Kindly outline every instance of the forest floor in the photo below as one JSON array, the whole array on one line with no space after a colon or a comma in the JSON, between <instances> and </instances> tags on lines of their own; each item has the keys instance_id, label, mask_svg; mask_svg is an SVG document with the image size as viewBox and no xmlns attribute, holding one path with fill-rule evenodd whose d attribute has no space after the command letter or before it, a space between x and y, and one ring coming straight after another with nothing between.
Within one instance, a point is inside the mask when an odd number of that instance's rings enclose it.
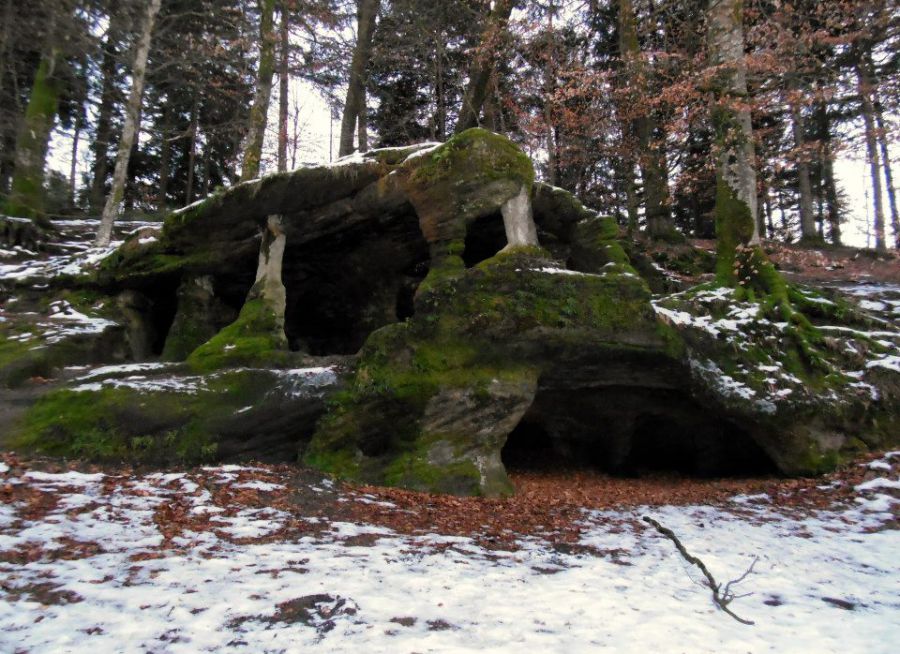
<instances>
[{"instance_id":1,"label":"forest floor","mask_svg":"<svg viewBox=\"0 0 900 654\"><path fill-rule=\"evenodd\" d=\"M517 652L541 649L553 652L841 652L893 652L900 637L900 451L872 455L819 479L699 479L664 473L634 478L614 477L592 470L548 466L512 471L517 494L507 499L460 498L337 483L309 469L286 465L245 464L156 471L27 458L9 452L0 461L0 653L117 652L294 652L308 646L319 652ZM851 249L812 250L768 245L779 267L796 280L839 289L886 317L900 317L900 260ZM85 244L94 223L78 221L62 226L70 238L50 256L19 250L0 250L0 279L38 284L102 255ZM741 624L715 606L698 570L684 561L672 543L643 521L645 515L672 529L690 553L703 560L720 583L739 578L753 565L729 608L754 625ZM0 422L15 419L30 398L56 382L40 379L0 403ZM0 319L15 312L11 294L1 294ZM714 242L697 241L697 246L713 250ZM93 329L89 321L70 328Z\"/></svg>"},{"instance_id":2,"label":"forest floor","mask_svg":"<svg viewBox=\"0 0 900 654\"><path fill-rule=\"evenodd\" d=\"M551 470L514 473L517 495L508 499L459 498L340 484L297 466L230 465L158 472L77 466L5 456L0 468L0 652L296 652L307 646L322 652L518 652L522 651L615 652L891 652L900 634L898 506L900 499L900 451L873 457L820 479L699 480L667 476L623 480L588 471ZM690 552L702 559L720 583L738 578L754 563L730 609L755 625L743 625L716 608L697 571L680 558L673 545L641 520L646 514L673 530Z\"/></svg>"}]
</instances>

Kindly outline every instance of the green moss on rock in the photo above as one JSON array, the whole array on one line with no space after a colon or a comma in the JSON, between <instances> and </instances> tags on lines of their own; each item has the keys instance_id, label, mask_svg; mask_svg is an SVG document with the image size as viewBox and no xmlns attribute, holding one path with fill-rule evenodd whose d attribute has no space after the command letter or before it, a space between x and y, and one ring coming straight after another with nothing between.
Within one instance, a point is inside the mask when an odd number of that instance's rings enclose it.
<instances>
[{"instance_id":1,"label":"green moss on rock","mask_svg":"<svg viewBox=\"0 0 900 654\"><path fill-rule=\"evenodd\" d=\"M274 311L263 298L248 299L245 303L237 320L223 329L212 338L192 352L187 359L188 364L194 371L205 372L230 367L254 365L280 367L288 364L294 359L287 347L287 343Z\"/></svg>"},{"instance_id":2,"label":"green moss on rock","mask_svg":"<svg viewBox=\"0 0 900 654\"><path fill-rule=\"evenodd\" d=\"M361 352L357 370L348 390L335 398L302 457L308 464L358 480L440 492L499 495L511 490L498 455L506 437L532 403L542 369L558 366L560 352L595 351L620 340L624 347L658 350L662 345L646 286L635 274L621 267L599 276L562 271L538 247L508 250L417 295L417 313L408 323L386 327L372 334Z\"/></svg>"}]
</instances>

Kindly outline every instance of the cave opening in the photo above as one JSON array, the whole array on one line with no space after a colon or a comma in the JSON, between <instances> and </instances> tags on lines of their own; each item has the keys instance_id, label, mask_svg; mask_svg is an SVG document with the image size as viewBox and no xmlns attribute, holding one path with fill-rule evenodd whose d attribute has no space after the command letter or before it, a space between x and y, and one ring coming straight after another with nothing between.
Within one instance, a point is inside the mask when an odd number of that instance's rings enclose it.
<instances>
[{"instance_id":1,"label":"cave opening","mask_svg":"<svg viewBox=\"0 0 900 654\"><path fill-rule=\"evenodd\" d=\"M769 476L778 473L775 464L745 429L729 419L711 413L685 394L657 389L614 388L539 393L531 407L508 437L501 453L503 463L509 471L555 472L578 470L590 470L618 476L635 477L666 475L704 478Z\"/></svg>"},{"instance_id":2,"label":"cave opening","mask_svg":"<svg viewBox=\"0 0 900 654\"><path fill-rule=\"evenodd\" d=\"M345 230L339 234L292 246L289 237L283 265L283 280L287 295L285 318L285 330L291 349L318 356L355 354L360 349L369 335L378 328L404 320L414 313L414 291L427 274L430 259L428 245L421 233L417 218L410 208L410 213L393 219L374 231L371 224L364 230Z\"/></svg>"},{"instance_id":3,"label":"cave opening","mask_svg":"<svg viewBox=\"0 0 900 654\"><path fill-rule=\"evenodd\" d=\"M503 218L500 212L496 212L476 219L468 225L465 240L463 258L466 268L470 268L485 260L494 256L507 245L507 240Z\"/></svg>"},{"instance_id":4,"label":"cave opening","mask_svg":"<svg viewBox=\"0 0 900 654\"><path fill-rule=\"evenodd\" d=\"M161 288L150 296L149 320L150 324L150 354L157 356L162 354L167 336L174 321L178 305L175 285L165 288Z\"/></svg>"}]
</instances>

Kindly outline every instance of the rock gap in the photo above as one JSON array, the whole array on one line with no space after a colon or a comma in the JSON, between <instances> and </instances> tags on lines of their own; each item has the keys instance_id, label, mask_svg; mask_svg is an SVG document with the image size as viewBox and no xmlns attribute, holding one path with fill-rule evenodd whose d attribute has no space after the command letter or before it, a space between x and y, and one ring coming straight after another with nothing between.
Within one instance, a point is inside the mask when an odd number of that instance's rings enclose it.
<instances>
[{"instance_id":1,"label":"rock gap","mask_svg":"<svg viewBox=\"0 0 900 654\"><path fill-rule=\"evenodd\" d=\"M611 474L640 477L648 474L669 473L698 477L756 476L775 474L777 470L774 463L746 431L725 418L712 414L681 391L671 389L610 387L560 390L539 390L534 402L507 439L500 455L506 469L537 471L567 470L588 468Z\"/></svg>"},{"instance_id":2,"label":"rock gap","mask_svg":"<svg viewBox=\"0 0 900 654\"><path fill-rule=\"evenodd\" d=\"M466 268L470 268L485 260L494 256L508 244L502 215L499 211L478 218L468 225L465 241L465 247L463 257Z\"/></svg>"}]
</instances>

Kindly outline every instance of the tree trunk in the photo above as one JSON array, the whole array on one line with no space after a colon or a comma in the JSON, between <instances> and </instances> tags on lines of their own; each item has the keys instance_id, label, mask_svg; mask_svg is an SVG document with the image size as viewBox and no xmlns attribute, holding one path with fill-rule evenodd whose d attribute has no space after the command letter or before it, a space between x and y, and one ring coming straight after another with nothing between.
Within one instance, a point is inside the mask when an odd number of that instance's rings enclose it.
<instances>
[{"instance_id":1,"label":"tree trunk","mask_svg":"<svg viewBox=\"0 0 900 654\"><path fill-rule=\"evenodd\" d=\"M722 285L735 286L739 283L738 249L759 244L759 233L756 219L757 205L755 155L750 111L746 102L747 93L746 66L744 59L743 14L741 0L709 0L707 33L710 61L716 67L715 98L712 114L715 131L717 192L715 210L718 245L717 278Z\"/></svg>"},{"instance_id":2,"label":"tree trunk","mask_svg":"<svg viewBox=\"0 0 900 654\"><path fill-rule=\"evenodd\" d=\"M885 180L885 184L891 217L891 225L895 240L894 247L900 250L900 216L898 216L898 210L889 150L887 140L887 132L883 117L883 108L877 94L873 92L874 98L874 106L877 131L877 136Z\"/></svg>"},{"instance_id":3,"label":"tree trunk","mask_svg":"<svg viewBox=\"0 0 900 654\"><path fill-rule=\"evenodd\" d=\"M881 176L879 170L879 157L875 130L874 111L871 95L873 86L870 72L867 68L865 62L861 60L857 65L858 90L861 102L861 107L865 128L865 137L867 148L867 157L869 165L873 192L873 202L874 212L873 229L876 241L876 250L882 252L886 250L885 225L881 183Z\"/></svg>"},{"instance_id":4,"label":"tree trunk","mask_svg":"<svg viewBox=\"0 0 900 654\"><path fill-rule=\"evenodd\" d=\"M644 199L647 222L647 233L654 238L665 238L671 236L675 230L671 221L665 148L654 142L658 127L649 109L645 108L648 94L647 81L648 73L641 54L636 21L632 0L618 0L619 49L624 66L625 82L636 94L630 110L641 112L631 120L630 128L635 138L638 151L638 161L644 188Z\"/></svg>"},{"instance_id":5,"label":"tree trunk","mask_svg":"<svg viewBox=\"0 0 900 654\"><path fill-rule=\"evenodd\" d=\"M544 115L546 146L548 155L547 170L547 180L549 184L557 186L559 181L559 169L557 145L554 132L555 119L554 102L554 97L556 89L556 68L554 40L555 36L553 19L555 8L551 0L548 10L548 39L546 64L544 72Z\"/></svg>"},{"instance_id":6,"label":"tree trunk","mask_svg":"<svg viewBox=\"0 0 900 654\"><path fill-rule=\"evenodd\" d=\"M371 54L371 44L381 0L357 0L357 40L352 57L346 98L342 116L338 156L342 157L353 153L353 138L357 122L363 123L357 136L366 137L365 119L366 94L365 89L366 72ZM368 144L360 142L360 149Z\"/></svg>"},{"instance_id":7,"label":"tree trunk","mask_svg":"<svg viewBox=\"0 0 900 654\"><path fill-rule=\"evenodd\" d=\"M635 183L635 165L631 156L627 154L622 157L622 176L625 195L625 200L627 216L627 228L629 236L637 233L638 227L638 204Z\"/></svg>"},{"instance_id":8,"label":"tree trunk","mask_svg":"<svg viewBox=\"0 0 900 654\"><path fill-rule=\"evenodd\" d=\"M110 242L113 224L124 193L127 170L132 148L135 142L138 129L147 62L151 43L151 38L156 18L160 8L161 0L149 0L146 8L141 32L136 49L132 72L132 86L126 107L125 120L121 137L118 147L112 187L103 210L96 240L97 247L106 247Z\"/></svg>"},{"instance_id":9,"label":"tree trunk","mask_svg":"<svg viewBox=\"0 0 900 654\"><path fill-rule=\"evenodd\" d=\"M446 137L447 124L446 115L446 103L444 87L444 44L442 40L443 35L439 34L435 36L435 48L434 52L435 60L435 131L432 137L438 141L443 141Z\"/></svg>"},{"instance_id":10,"label":"tree trunk","mask_svg":"<svg viewBox=\"0 0 900 654\"><path fill-rule=\"evenodd\" d=\"M196 147L198 131L198 100L196 97L191 112L191 119L189 131L189 143L187 175L185 194L185 207L193 202L193 190L195 177L196 159Z\"/></svg>"},{"instance_id":11,"label":"tree trunk","mask_svg":"<svg viewBox=\"0 0 900 654\"><path fill-rule=\"evenodd\" d=\"M834 156L831 146L831 127L826 103L822 102L817 106L816 113L821 151L820 155L826 208L826 218L830 228L829 232L832 244L841 246L840 209L839 205L837 187L833 169Z\"/></svg>"},{"instance_id":12,"label":"tree trunk","mask_svg":"<svg viewBox=\"0 0 900 654\"><path fill-rule=\"evenodd\" d=\"M469 79L455 129L455 134L476 126L479 122L479 116L487 94L491 74L495 64L498 42L505 30L516 0L495 0L492 9L487 17L480 44L469 71Z\"/></svg>"},{"instance_id":13,"label":"tree trunk","mask_svg":"<svg viewBox=\"0 0 900 654\"><path fill-rule=\"evenodd\" d=\"M278 171L284 173L287 169L288 116L289 72L289 59L290 37L288 3L283 0L281 4L280 45L279 92Z\"/></svg>"},{"instance_id":14,"label":"tree trunk","mask_svg":"<svg viewBox=\"0 0 900 654\"><path fill-rule=\"evenodd\" d=\"M243 150L241 181L255 179L259 174L264 139L275 66L275 51L274 14L275 0L259 0L260 17L260 51L255 94L249 117L247 134Z\"/></svg>"},{"instance_id":15,"label":"tree trunk","mask_svg":"<svg viewBox=\"0 0 900 654\"><path fill-rule=\"evenodd\" d=\"M809 167L806 149L806 131L804 118L798 102L791 100L791 118L795 152L796 170L798 182L799 204L799 210L801 233L801 242L815 242L819 241L813 210L813 201ZM792 82L792 88L796 90L797 82Z\"/></svg>"},{"instance_id":16,"label":"tree trunk","mask_svg":"<svg viewBox=\"0 0 900 654\"><path fill-rule=\"evenodd\" d=\"M137 116L134 122L136 127L136 131L129 156L129 162L126 172L126 181L123 196L123 205L126 210L130 211L134 209L138 193L137 174L138 170L135 164L140 150L140 126L142 122L142 108L139 104Z\"/></svg>"},{"instance_id":17,"label":"tree trunk","mask_svg":"<svg viewBox=\"0 0 900 654\"><path fill-rule=\"evenodd\" d=\"M171 171L170 172L172 147L170 137L173 119L171 103L166 102L164 106L160 128L160 164L159 179L157 201L157 211L161 213L165 212L168 205L168 188Z\"/></svg>"},{"instance_id":18,"label":"tree trunk","mask_svg":"<svg viewBox=\"0 0 900 654\"><path fill-rule=\"evenodd\" d=\"M89 204L91 212L99 214L102 210L105 197L105 187L108 170L108 150L112 135L112 114L116 96L116 63L115 40L111 27L103 51L101 66L102 83L100 102L94 140L92 147L94 158Z\"/></svg>"},{"instance_id":19,"label":"tree trunk","mask_svg":"<svg viewBox=\"0 0 900 654\"><path fill-rule=\"evenodd\" d=\"M210 159L210 149L208 146L204 151L203 157L202 172L203 185L202 186L202 197L208 197L210 190L210 168L211 164Z\"/></svg>"},{"instance_id":20,"label":"tree trunk","mask_svg":"<svg viewBox=\"0 0 900 654\"><path fill-rule=\"evenodd\" d=\"M3 8L3 12L2 21L0 21L0 95L2 95L7 68L7 64L9 48L9 37L10 27L12 23L12 9L13 5L12 0L5 0Z\"/></svg>"},{"instance_id":21,"label":"tree trunk","mask_svg":"<svg viewBox=\"0 0 900 654\"><path fill-rule=\"evenodd\" d=\"M59 98L62 88L62 82L56 74L59 61L59 54L50 31L48 51L43 54L34 79L32 90L16 141L14 173L6 209L6 214L33 218L41 222L45 220L43 213L43 186L44 170L49 143L59 105Z\"/></svg>"},{"instance_id":22,"label":"tree trunk","mask_svg":"<svg viewBox=\"0 0 900 654\"><path fill-rule=\"evenodd\" d=\"M79 147L80 135L83 125L83 115L79 115L76 119L74 127L73 141L72 145L70 171L69 175L70 197L70 203L73 208L76 206L76 190L77 160Z\"/></svg>"},{"instance_id":23,"label":"tree trunk","mask_svg":"<svg viewBox=\"0 0 900 654\"><path fill-rule=\"evenodd\" d=\"M359 91L357 110L357 140L359 152L368 152L367 116L367 95L364 81Z\"/></svg>"}]
</instances>

